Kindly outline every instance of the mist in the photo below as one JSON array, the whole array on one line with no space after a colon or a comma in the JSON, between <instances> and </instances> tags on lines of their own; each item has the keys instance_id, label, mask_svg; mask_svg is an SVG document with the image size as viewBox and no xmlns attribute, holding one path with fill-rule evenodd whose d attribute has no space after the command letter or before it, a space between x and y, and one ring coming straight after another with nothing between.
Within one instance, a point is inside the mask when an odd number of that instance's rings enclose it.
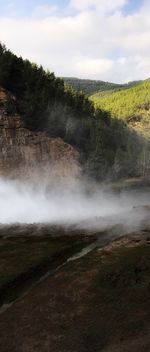
<instances>
[{"instance_id":1,"label":"mist","mask_svg":"<svg viewBox=\"0 0 150 352\"><path fill-rule=\"evenodd\" d=\"M138 226L145 224L145 220L149 226L149 217L150 195L149 191L143 192L132 191L128 192L115 192L93 184L87 187L83 181L67 181L56 184L52 181L48 185L43 183L23 182L16 180L8 180L1 178L0 181L0 224L47 224L78 227L78 228L103 230L110 226L117 224L121 224L127 229L132 230Z\"/></svg>"}]
</instances>

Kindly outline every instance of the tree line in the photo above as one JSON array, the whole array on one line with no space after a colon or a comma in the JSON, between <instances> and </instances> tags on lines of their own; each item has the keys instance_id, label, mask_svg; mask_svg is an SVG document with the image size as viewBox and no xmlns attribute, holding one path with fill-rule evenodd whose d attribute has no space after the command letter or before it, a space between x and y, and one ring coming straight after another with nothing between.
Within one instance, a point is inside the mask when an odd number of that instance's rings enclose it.
<instances>
[{"instance_id":1,"label":"tree line","mask_svg":"<svg viewBox=\"0 0 150 352\"><path fill-rule=\"evenodd\" d=\"M15 55L2 44L0 44L0 86L12 92L17 97L18 111L24 122L25 127L35 131L43 131L51 137L61 137L64 141L73 145L80 151L80 159L84 172L99 180L106 178L131 176L140 174L139 159L139 154L137 154L137 144L140 152L140 147L139 138L134 131L129 130L125 122L110 118L110 113L99 108L95 109L93 102L88 99L83 92L76 91L71 87L67 86L62 79L55 77L54 72L45 71L42 67L23 59Z\"/></svg>"}]
</instances>

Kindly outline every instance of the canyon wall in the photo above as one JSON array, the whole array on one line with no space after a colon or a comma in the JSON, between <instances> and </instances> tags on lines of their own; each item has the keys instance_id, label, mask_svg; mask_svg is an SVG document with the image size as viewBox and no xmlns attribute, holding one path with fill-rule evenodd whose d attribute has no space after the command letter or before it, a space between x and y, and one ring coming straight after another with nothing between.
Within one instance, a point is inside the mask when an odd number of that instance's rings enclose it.
<instances>
[{"instance_id":1,"label":"canyon wall","mask_svg":"<svg viewBox=\"0 0 150 352\"><path fill-rule=\"evenodd\" d=\"M56 179L62 177L78 177L80 173L79 161L79 154L72 146L66 143L60 138L49 138L44 132L33 132L25 128L24 128L22 119L17 113L17 103L15 97L0 87L0 176L6 176L10 178L21 178L38 177L52 177Z\"/></svg>"}]
</instances>

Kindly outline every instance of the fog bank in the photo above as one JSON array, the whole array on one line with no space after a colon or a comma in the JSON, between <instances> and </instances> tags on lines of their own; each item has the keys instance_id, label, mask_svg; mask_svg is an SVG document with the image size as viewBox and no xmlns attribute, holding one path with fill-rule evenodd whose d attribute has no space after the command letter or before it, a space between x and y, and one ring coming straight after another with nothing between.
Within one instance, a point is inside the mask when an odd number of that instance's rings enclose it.
<instances>
[{"instance_id":1,"label":"fog bank","mask_svg":"<svg viewBox=\"0 0 150 352\"><path fill-rule=\"evenodd\" d=\"M68 226L77 226L80 228L103 229L114 224L121 224L128 228L133 229L146 221L149 225L149 217L148 215L150 203L150 191L142 192L133 191L116 193L104 190L101 186L91 186L89 191L82 182L75 182L71 183L70 181L57 185L52 182L49 186L43 184L26 183L22 183L16 180L6 180L2 178L0 180L0 224L13 224L17 223L22 224L45 223Z\"/></svg>"}]
</instances>

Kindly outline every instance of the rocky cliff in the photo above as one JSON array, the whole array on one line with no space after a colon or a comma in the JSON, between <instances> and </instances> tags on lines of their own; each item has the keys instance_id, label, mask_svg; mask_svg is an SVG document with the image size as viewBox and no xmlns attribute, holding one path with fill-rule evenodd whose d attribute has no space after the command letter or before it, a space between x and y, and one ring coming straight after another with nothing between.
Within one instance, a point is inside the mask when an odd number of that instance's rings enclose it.
<instances>
[{"instance_id":1,"label":"rocky cliff","mask_svg":"<svg viewBox=\"0 0 150 352\"><path fill-rule=\"evenodd\" d=\"M79 173L78 153L72 146L67 144L60 138L49 138L45 133L37 132L33 132L23 127L23 123L20 117L17 113L16 105L17 106L15 97L0 87L0 176L7 176L12 178L19 177L24 177L26 178L38 175L48 177L77 177Z\"/></svg>"}]
</instances>

